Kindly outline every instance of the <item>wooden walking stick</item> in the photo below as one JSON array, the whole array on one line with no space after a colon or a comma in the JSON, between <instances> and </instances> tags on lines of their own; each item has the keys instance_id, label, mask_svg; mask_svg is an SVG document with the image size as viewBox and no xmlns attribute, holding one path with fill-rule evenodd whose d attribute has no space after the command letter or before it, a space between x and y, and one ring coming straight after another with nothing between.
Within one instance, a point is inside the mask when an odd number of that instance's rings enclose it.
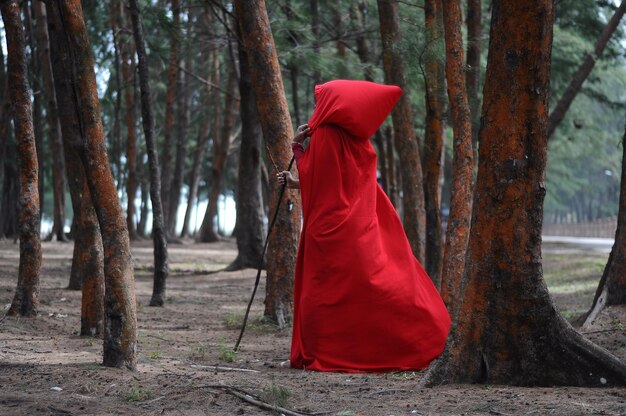
<instances>
[{"instance_id":1,"label":"wooden walking stick","mask_svg":"<svg viewBox=\"0 0 626 416\"><path fill-rule=\"evenodd\" d=\"M270 235L277 218L279 212L280 206L286 187L287 182L285 181L280 188L277 206L269 226L262 253L261 262L258 268L255 283L250 300L249 300L239 336L235 345L234 351L237 352L246 327L249 314L259 283L265 255L268 245ZM295 158L292 156L287 171L291 170ZM268 154L277 171L279 170L273 159L268 149Z\"/></svg>"}]
</instances>

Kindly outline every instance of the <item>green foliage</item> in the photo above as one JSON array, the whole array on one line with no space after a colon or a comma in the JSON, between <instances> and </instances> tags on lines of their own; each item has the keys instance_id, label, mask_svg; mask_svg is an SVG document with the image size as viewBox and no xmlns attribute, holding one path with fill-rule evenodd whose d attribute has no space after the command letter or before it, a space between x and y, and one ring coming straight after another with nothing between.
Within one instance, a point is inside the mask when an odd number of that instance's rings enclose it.
<instances>
[{"instance_id":1,"label":"green foliage","mask_svg":"<svg viewBox=\"0 0 626 416\"><path fill-rule=\"evenodd\" d=\"M277 384L274 376L270 376L270 383L266 385L263 389L261 397L267 403L273 406L278 407L286 407L289 399L292 395L292 393L287 387Z\"/></svg>"},{"instance_id":2,"label":"green foliage","mask_svg":"<svg viewBox=\"0 0 626 416\"><path fill-rule=\"evenodd\" d=\"M227 346L222 343L222 344L219 345L219 359L225 362L231 363L234 362L237 356L237 352L236 352L231 348Z\"/></svg>"},{"instance_id":3,"label":"green foliage","mask_svg":"<svg viewBox=\"0 0 626 416\"><path fill-rule=\"evenodd\" d=\"M621 162L620 141L626 107L626 69L623 44L624 32L622 23L550 143L546 187L545 211L547 218L559 216L575 220L584 215L592 218L616 214ZM294 124L306 122L314 109L313 76L318 71L322 81L338 78L363 79L367 69L376 81L384 83L377 0L319 3L319 53L314 48L316 41L312 29L311 1L305 0L266 2L283 76L283 81ZM187 158L185 165L188 172L200 126L209 117L211 121L210 141L214 140L219 131L219 126L213 126L213 101L208 106L202 96L208 89L195 77L209 78L212 66L203 65L209 52L216 49L219 62L219 90L215 92L222 108L229 61L237 58L229 3L190 0L181 10L181 22L177 27L173 21L170 3L141 0L140 5L147 47L159 158L163 158L162 148L167 69L171 50L170 37L175 34L180 41L181 52L190 50L192 65L191 123L187 136ZM590 52L616 7L614 2L605 0L560 0L556 5L552 59L550 104L552 109L586 54ZM126 135L124 99L119 116L121 137L117 138L115 132L115 106L119 95L132 85L119 85L109 2L83 2L85 17L94 54L103 121L113 173L121 191L125 187L127 164L125 157ZM443 38L427 44L424 29L423 1L399 1L401 39L396 45L406 62L405 75L413 108L415 130L423 138L425 113L423 62L426 55L446 62ZM238 141L234 141L230 152L222 192L234 196L237 177ZM41 154L44 159L46 191L44 195L46 219L52 217L52 200L49 150L44 146ZM202 164L199 199L205 200L209 190L213 157L209 150ZM484 77L489 39L490 2L483 1L482 73ZM123 27L115 33L120 42L131 42L130 21L127 15ZM140 155L145 153L139 111L135 111ZM362 39L368 50L368 60L364 63L358 53L357 39ZM446 132L446 163L452 158L450 127ZM206 9L212 17L211 25L206 25L201 18ZM297 121L294 100L300 105ZM68 198L68 220L73 216ZM224 323L228 328L237 325L234 321ZM188 10L191 14L192 24L188 24ZM142 155L140 168L147 163ZM178 131L178 117L173 130ZM448 171L445 181L451 180ZM10 157L5 163L14 163ZM444 195L443 205L448 206ZM122 172L117 172L118 162Z\"/></svg>"},{"instance_id":4,"label":"green foliage","mask_svg":"<svg viewBox=\"0 0 626 416\"><path fill-rule=\"evenodd\" d=\"M136 402L148 400L152 397L152 391L149 389L143 389L139 387L132 387L130 391L125 395L123 397L124 400L130 402Z\"/></svg>"}]
</instances>

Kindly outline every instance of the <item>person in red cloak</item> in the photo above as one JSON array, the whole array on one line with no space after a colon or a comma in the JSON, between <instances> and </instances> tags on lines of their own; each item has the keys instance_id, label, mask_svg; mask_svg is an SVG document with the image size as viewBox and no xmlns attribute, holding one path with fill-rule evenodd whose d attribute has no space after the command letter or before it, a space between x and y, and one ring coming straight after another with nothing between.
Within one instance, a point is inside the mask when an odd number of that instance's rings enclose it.
<instances>
[{"instance_id":1,"label":"person in red cloak","mask_svg":"<svg viewBox=\"0 0 626 416\"><path fill-rule=\"evenodd\" d=\"M316 108L308 124L299 127L292 147L297 163L299 181L286 171L278 174L279 182L301 189L303 221L295 272L293 332L290 359L292 368L323 371L376 372L423 369L443 351L451 321L445 306L431 280L413 254L396 211L376 180L376 154L369 140L385 119L403 92L400 88L363 81L334 80L315 87ZM307 134L312 137L305 151L302 144Z\"/></svg>"}]
</instances>

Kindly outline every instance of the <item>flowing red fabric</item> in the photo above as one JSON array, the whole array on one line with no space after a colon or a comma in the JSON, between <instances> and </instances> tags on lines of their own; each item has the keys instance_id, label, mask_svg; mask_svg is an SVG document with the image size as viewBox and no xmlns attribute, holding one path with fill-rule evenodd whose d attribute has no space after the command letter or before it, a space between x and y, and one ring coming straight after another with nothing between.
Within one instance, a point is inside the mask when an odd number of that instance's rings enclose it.
<instances>
[{"instance_id":1,"label":"flowing red fabric","mask_svg":"<svg viewBox=\"0 0 626 416\"><path fill-rule=\"evenodd\" d=\"M290 359L292 367L323 371L367 372L423 369L442 352L449 331L450 319L445 306L430 279L413 255L400 220L394 208L376 181L376 155L369 139L385 119L402 93L401 88L362 81L335 80L315 87L316 107L309 123L312 133L310 144L305 151L294 148L297 160L303 209L303 226L299 246L295 274L293 335Z\"/></svg>"}]
</instances>

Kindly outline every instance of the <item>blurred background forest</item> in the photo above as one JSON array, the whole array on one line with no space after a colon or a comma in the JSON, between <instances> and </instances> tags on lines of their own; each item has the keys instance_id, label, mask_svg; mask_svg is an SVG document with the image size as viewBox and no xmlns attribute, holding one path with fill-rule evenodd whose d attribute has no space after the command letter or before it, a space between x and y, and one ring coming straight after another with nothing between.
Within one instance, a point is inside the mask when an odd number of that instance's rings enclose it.
<instances>
[{"instance_id":1,"label":"blurred background forest","mask_svg":"<svg viewBox=\"0 0 626 416\"><path fill-rule=\"evenodd\" d=\"M237 107L237 94L236 37L230 17L231 4L217 0L191 0L171 3L153 0L140 2L151 76L159 156L162 168L164 208L177 223L168 225L170 236L195 233L205 217L209 195L214 186L219 189L217 216L208 219L221 234L229 235L235 225L235 207L241 125ZM626 106L626 34L619 26L549 142L544 223L585 222L616 216L618 207L621 137ZM267 4L294 127L307 121L314 107L313 90L315 83L337 78L362 79L366 76L378 82L384 82L379 23L375 1L275 0ZM147 235L151 226L148 165L139 110L139 89L129 15L120 2L87 2L83 6L95 59L95 67L111 169L124 207L133 199L132 224L138 235ZM613 1L557 0L552 57L550 104L553 108L586 55L590 52L617 6ZM401 40L397 47L406 61L406 77L413 108L415 131L423 149L426 111L424 61L432 57L445 64L443 38L427 41L422 1L410 0L399 3ZM44 80L37 50L41 47L36 34L34 10L30 10L31 22L26 21L30 80L34 93L33 115L39 155L43 236L49 234L53 227L54 207L53 166L43 91ZM17 196L17 170L16 143L4 116L5 131L9 132L0 156L1 206L0 234L14 236L16 210L10 207ZM452 127L445 127L442 205L443 212L448 211L452 153ZM485 72L489 31L490 1L483 1L482 6L479 101ZM69 232L73 216L68 192L64 192L66 201L64 218L65 232ZM136 167L129 162L129 139L137 144ZM268 160L263 171L265 196L271 173ZM176 84L171 86L171 67ZM449 119L447 105L443 120ZM2 53L6 57L5 38ZM167 102L172 105L167 116Z\"/></svg>"}]
</instances>

